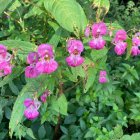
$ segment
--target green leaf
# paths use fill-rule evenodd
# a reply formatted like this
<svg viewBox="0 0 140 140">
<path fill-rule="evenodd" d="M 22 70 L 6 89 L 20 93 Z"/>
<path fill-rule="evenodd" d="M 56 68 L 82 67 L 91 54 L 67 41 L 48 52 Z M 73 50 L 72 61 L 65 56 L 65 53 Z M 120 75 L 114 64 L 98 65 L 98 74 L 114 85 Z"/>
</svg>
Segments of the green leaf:
<svg viewBox="0 0 140 140">
<path fill-rule="evenodd" d="M 49 41 L 49 43 L 55 47 L 56 48 L 60 40 L 62 32 L 62 28 L 59 27 L 56 31 L 55 33 Z"/>
<path fill-rule="evenodd" d="M 129 38 L 126 40 L 127 44 L 127 51 L 126 60 L 130 57 L 131 53 L 132 43 L 132 39 Z"/>
<path fill-rule="evenodd" d="M 12 1 L 10 0 L 0 0 L 0 14 L 3 12 Z"/>
<path fill-rule="evenodd" d="M 67 115 L 67 109 L 68 103 L 66 98 L 64 94 L 63 94 L 57 99 L 59 100 L 57 100 L 60 111 L 61 114 L 66 115 Z"/>
<path fill-rule="evenodd" d="M 24 70 L 23 67 L 17 66 L 19 67 L 17 67 L 13 69 L 12 74 L 9 75 L 4 77 L 5 78 L 1 81 L 0 82 L 0 87 L 2 87 L 10 82 L 14 79 L 21 75 L 21 72 L 22 74 Z"/>
<path fill-rule="evenodd" d="M 45 137 L 46 133 L 46 131 L 44 125 L 43 125 L 39 128 L 38 133 L 38 135 L 40 139 L 43 139 Z"/>
<path fill-rule="evenodd" d="M 0 44 L 2 44 L 6 46 L 8 50 L 14 51 L 13 50 L 17 53 L 15 54 L 18 54 L 20 58 L 20 59 L 25 60 L 26 57 L 29 52 L 36 51 L 34 50 L 38 47 L 36 45 L 29 42 L 16 40 L 3 40 L 5 41 L 0 41 Z"/>
<path fill-rule="evenodd" d="M 27 135 L 31 137 L 32 139 L 36 139 L 33 133 L 32 129 L 29 128 L 27 129 L 26 130 Z"/>
<path fill-rule="evenodd" d="M 105 47 L 104 49 L 99 50 L 95 50 L 91 51 L 91 56 L 93 61 L 96 62 L 98 60 L 99 60 L 105 56 L 106 56 L 106 55 L 108 51 L 109 50 Z"/>
<path fill-rule="evenodd" d="M 52 14 L 52 15 L 61 26 L 67 30 L 71 32 L 77 32 L 78 34 L 82 32 L 85 28 L 87 24 L 87 20 L 84 12 L 81 6 L 74 0 L 56 0 L 58 1 L 54 0 L 45 0 L 44 3 L 46 10 Z"/>
<path fill-rule="evenodd" d="M 11 7 L 7 9 L 10 11 L 13 11 L 17 9 L 17 8 L 21 6 L 21 2 L 20 4 L 19 0 L 15 0 L 14 3 L 10 6 Z"/>
<path fill-rule="evenodd" d="M 43 4 L 44 0 L 39 0 L 36 4 L 32 5 L 34 6 L 32 7 L 31 8 L 27 14 L 26 13 L 24 17 L 25 19 L 28 18 L 32 16 L 41 15 L 43 12 L 44 11 L 40 8 Z"/>
<path fill-rule="evenodd" d="M 38 94 L 39 96 L 39 94 L 44 92 L 46 88 L 46 82 L 48 82 L 48 80 L 46 76 L 44 75 L 41 76 L 35 79 L 30 80 L 24 87 L 17 98 L 13 108 L 11 117 L 9 125 L 10 135 L 11 138 L 13 134 L 13 133 L 16 128 L 17 125 L 20 124 L 23 117 L 24 110 L 25 108 L 23 104 L 23 103 L 26 98 L 28 98 L 37 92 Z"/>
<path fill-rule="evenodd" d="M 93 86 L 96 76 L 97 72 L 97 69 L 95 68 L 89 68 L 87 74 L 88 74 L 87 79 L 87 81 L 85 85 L 84 92 L 85 93 L 89 90 L 91 86 Z"/>
</svg>

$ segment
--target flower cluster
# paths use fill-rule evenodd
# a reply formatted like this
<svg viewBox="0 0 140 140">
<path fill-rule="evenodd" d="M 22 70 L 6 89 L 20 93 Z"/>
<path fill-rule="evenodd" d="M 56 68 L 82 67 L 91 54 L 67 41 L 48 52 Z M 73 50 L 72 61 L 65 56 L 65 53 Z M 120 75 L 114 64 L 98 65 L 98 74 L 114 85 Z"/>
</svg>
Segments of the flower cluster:
<svg viewBox="0 0 140 140">
<path fill-rule="evenodd" d="M 92 25 L 92 40 L 89 41 L 89 44 L 90 48 L 98 50 L 103 49 L 105 46 L 106 42 L 103 38 L 104 34 L 105 36 L 107 32 L 107 28 L 105 23 L 101 22 L 100 23 L 96 23 Z M 87 35 L 87 31 L 90 31 L 88 26 L 87 29 L 85 31 L 85 35 Z"/>
<path fill-rule="evenodd" d="M 102 84 L 107 82 L 107 76 L 106 78 L 107 74 L 106 71 L 102 70 L 101 72 L 100 70 L 99 79 L 99 83 L 101 83 Z"/>
<path fill-rule="evenodd" d="M 58 67 L 58 63 L 54 60 L 54 53 L 51 45 L 47 44 L 41 44 L 38 48 L 37 52 L 33 52 L 28 54 L 27 61 L 28 65 L 29 63 L 30 65 L 26 67 L 25 72 L 25 76 L 29 78 L 34 78 L 40 75 L 41 74 L 50 74 L 55 71 Z"/>
<path fill-rule="evenodd" d="M 12 73 L 12 65 L 10 63 L 11 58 L 11 54 L 7 52 L 7 48 L 3 45 L 0 44 L 0 77 L 7 75 Z"/>
<path fill-rule="evenodd" d="M 74 67 L 81 65 L 84 61 L 84 58 L 82 57 L 81 56 L 82 51 L 83 53 L 84 47 L 81 41 L 80 40 L 70 39 L 69 38 L 67 45 L 67 49 L 70 55 L 70 56 L 66 58 L 66 61 L 69 66 Z"/>
<path fill-rule="evenodd" d="M 127 37 L 127 35 L 126 31 L 122 30 L 118 30 L 116 33 L 115 38 L 113 40 L 113 44 L 114 42 L 115 46 L 114 50 L 117 55 L 121 55 L 124 54 L 127 47 L 127 43 L 123 41 L 125 41 Z"/>
<path fill-rule="evenodd" d="M 25 117 L 30 120 L 32 120 L 38 117 L 39 115 L 38 109 L 40 108 L 41 102 L 39 102 L 36 98 L 35 100 L 33 99 L 27 98 L 26 100 L 25 98 L 24 105 L 26 108 L 24 112 Z"/>
<path fill-rule="evenodd" d="M 132 40 L 132 44 L 131 53 L 132 56 L 136 56 L 140 54 L 140 48 L 139 50 L 140 42 L 140 32 L 136 33 Z"/>
</svg>

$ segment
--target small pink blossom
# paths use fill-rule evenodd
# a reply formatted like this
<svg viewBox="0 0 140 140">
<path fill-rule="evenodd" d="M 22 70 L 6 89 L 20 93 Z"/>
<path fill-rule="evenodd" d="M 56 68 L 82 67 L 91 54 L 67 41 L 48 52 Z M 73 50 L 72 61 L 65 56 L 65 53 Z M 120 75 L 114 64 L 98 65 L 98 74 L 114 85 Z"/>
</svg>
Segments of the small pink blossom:
<svg viewBox="0 0 140 140">
<path fill-rule="evenodd" d="M 131 50 L 131 54 L 132 56 L 136 56 L 140 54 L 140 50 L 139 50 L 138 46 L 132 46 Z"/>
<path fill-rule="evenodd" d="M 113 42 L 116 43 L 121 42 L 126 40 L 127 36 L 127 34 L 125 30 L 118 30 L 116 33 L 115 37 Z"/>
<path fill-rule="evenodd" d="M 107 82 L 107 78 L 105 77 L 99 77 L 99 83 L 102 83 L 100 84 L 105 83 Z"/>
<path fill-rule="evenodd" d="M 4 62 L 0 62 L 0 77 L 7 75 L 12 73 L 12 67 L 9 62 L 3 61 Z"/>
<path fill-rule="evenodd" d="M 100 71 L 100 76 L 104 76 L 104 78 L 107 74 L 108 73 L 104 70 Z"/>
<path fill-rule="evenodd" d="M 81 53 L 84 49 L 83 43 L 79 40 L 71 39 L 69 39 L 67 43 L 67 48 L 69 53 L 72 54 L 76 54 L 74 55 L 80 54 L 81 54 Z"/>
<path fill-rule="evenodd" d="M 107 77 L 106 79 L 107 74 L 106 71 L 102 70 L 104 71 L 100 71 L 99 78 L 99 83 L 101 83 L 102 84 L 107 82 Z"/>
<path fill-rule="evenodd" d="M 34 65 L 29 65 L 31 66 L 27 66 L 25 70 L 25 76 L 28 78 L 35 78 L 39 76 L 39 74 L 41 74 L 36 68 Z"/>
<path fill-rule="evenodd" d="M 42 103 L 37 100 L 38 99 L 35 100 L 28 98 L 26 100 L 25 98 L 24 104 L 26 108 L 24 112 L 25 117 L 30 120 L 32 120 L 38 117 L 39 115 L 39 114 L 38 110 L 41 104 Z"/>
<path fill-rule="evenodd" d="M 127 47 L 127 43 L 125 42 L 121 42 L 117 43 L 114 49 L 114 50 L 117 55 L 121 55 L 124 54 Z"/>
<path fill-rule="evenodd" d="M 46 90 L 40 98 L 42 102 L 46 102 L 47 97 L 50 95 L 50 91 L 48 90 Z"/>
<path fill-rule="evenodd" d="M 103 49 L 105 47 L 106 41 L 104 40 L 103 39 L 101 36 L 100 37 L 92 39 L 93 40 L 89 41 L 89 44 L 90 48 L 98 50 Z"/>
<path fill-rule="evenodd" d="M 69 66 L 75 67 L 80 65 L 84 62 L 84 58 L 79 55 L 75 55 L 71 54 L 70 56 L 66 58 L 66 61 Z"/>
<path fill-rule="evenodd" d="M 37 63 L 39 60 L 39 56 L 37 52 L 32 52 L 28 54 L 27 59 L 27 63 L 30 64 Z"/>
<path fill-rule="evenodd" d="M 90 35 L 90 33 L 91 29 L 89 25 L 86 27 L 86 28 L 84 33 L 85 37 L 89 37 Z"/>
<path fill-rule="evenodd" d="M 24 114 L 27 119 L 32 120 L 38 117 L 39 115 L 39 114 L 38 110 L 33 107 L 35 106 L 32 106 L 28 107 L 26 110 L 25 108 Z"/>
<path fill-rule="evenodd" d="M 58 63 L 53 59 L 49 59 L 51 60 L 42 60 L 36 64 L 36 69 L 41 73 L 51 74 L 52 72 L 56 71 L 58 67 Z"/>
<path fill-rule="evenodd" d="M 103 22 L 99 22 L 101 23 L 97 23 L 93 24 L 92 29 L 92 33 L 93 37 L 96 37 L 105 35 L 107 32 L 107 27 L 105 23 Z"/>
<path fill-rule="evenodd" d="M 38 49 L 38 53 L 40 57 L 45 57 L 43 56 L 47 55 L 51 58 L 53 58 L 54 55 L 53 50 L 51 45 L 47 44 L 43 44 L 39 45 Z"/>
<path fill-rule="evenodd" d="M 132 39 L 133 45 L 134 46 L 140 46 L 140 38 L 139 37 L 135 37 Z"/>
<path fill-rule="evenodd" d="M 7 49 L 4 45 L 0 44 L 0 55 L 3 57 L 5 57 L 7 53 Z"/>
</svg>

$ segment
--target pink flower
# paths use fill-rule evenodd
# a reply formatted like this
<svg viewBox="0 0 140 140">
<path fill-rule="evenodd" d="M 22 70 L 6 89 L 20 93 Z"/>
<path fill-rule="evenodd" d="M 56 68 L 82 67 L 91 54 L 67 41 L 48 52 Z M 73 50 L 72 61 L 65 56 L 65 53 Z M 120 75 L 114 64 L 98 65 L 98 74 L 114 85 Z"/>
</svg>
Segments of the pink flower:
<svg viewBox="0 0 140 140">
<path fill-rule="evenodd" d="M 27 63 L 30 64 L 37 63 L 39 60 L 39 56 L 37 52 L 32 52 L 28 54 L 27 59 Z"/>
<path fill-rule="evenodd" d="M 96 37 L 105 35 L 107 32 L 107 27 L 105 23 L 103 22 L 99 22 L 101 23 L 97 23 L 93 24 L 92 29 L 92 33 L 93 37 Z"/>
<path fill-rule="evenodd" d="M 25 108 L 24 115 L 27 119 L 32 120 L 38 117 L 39 115 L 38 109 L 37 111 L 34 107 L 35 106 L 32 106 L 28 107 L 26 110 Z"/>
<path fill-rule="evenodd" d="M 127 34 L 125 30 L 118 30 L 116 33 L 114 40 L 115 43 L 122 42 L 120 41 L 125 41 L 127 37 Z"/>
<path fill-rule="evenodd" d="M 90 35 L 90 30 L 91 30 L 89 25 L 88 25 L 85 30 L 85 34 L 84 32 L 85 36 L 85 37 L 89 37 Z"/>
<path fill-rule="evenodd" d="M 136 56 L 140 54 L 140 50 L 139 50 L 138 46 L 132 46 L 131 50 L 131 54 L 132 56 Z"/>
<path fill-rule="evenodd" d="M 132 39 L 133 45 L 134 46 L 140 46 L 140 38 L 139 37 L 135 37 Z"/>
<path fill-rule="evenodd" d="M 103 39 L 101 36 L 97 38 L 92 39 L 94 40 L 89 41 L 89 44 L 90 48 L 98 50 L 103 49 L 105 47 L 106 41 L 104 40 Z"/>
<path fill-rule="evenodd" d="M 54 55 L 53 50 L 51 45 L 47 44 L 43 44 L 39 45 L 38 49 L 38 53 L 40 57 L 45 57 L 43 56 L 47 55 L 51 58 L 53 58 Z"/>
<path fill-rule="evenodd" d="M 101 70 L 103 71 L 100 71 L 100 76 L 104 77 L 103 76 L 105 77 L 107 74 L 105 70 Z"/>
<path fill-rule="evenodd" d="M 79 55 L 75 55 L 71 54 L 70 56 L 66 58 L 66 61 L 69 66 L 75 67 L 80 65 L 84 62 L 84 58 Z"/>
<path fill-rule="evenodd" d="M 39 115 L 39 114 L 38 110 L 41 104 L 38 100 L 35 100 L 28 98 L 26 100 L 25 98 L 24 104 L 26 108 L 24 112 L 25 117 L 30 120 L 32 120 L 38 117 Z"/>
<path fill-rule="evenodd" d="M 9 62 L 3 61 L 1 62 L 0 63 L 0 77 L 7 75 L 12 73 L 12 67 Z"/>
<path fill-rule="evenodd" d="M 56 71 L 58 67 L 58 63 L 53 59 L 47 60 L 43 59 L 45 60 L 42 60 L 36 64 L 36 69 L 41 73 L 51 74 L 52 72 Z"/>
<path fill-rule="evenodd" d="M 114 49 L 114 51 L 115 51 L 117 55 L 121 55 L 124 54 L 127 47 L 127 43 L 125 42 L 120 42 L 118 43 L 117 43 Z"/>
<path fill-rule="evenodd" d="M 50 95 L 50 91 L 46 90 L 40 98 L 42 102 L 46 102 L 47 97 Z"/>
<path fill-rule="evenodd" d="M 7 49 L 4 45 L 0 44 L 0 55 L 3 57 L 5 57 L 7 53 Z"/>
<path fill-rule="evenodd" d="M 29 65 L 31 66 L 27 66 L 25 70 L 25 76 L 28 78 L 35 78 L 39 76 L 39 74 L 42 74 L 36 69 L 35 65 Z"/>
<path fill-rule="evenodd" d="M 78 55 L 76 54 L 81 54 L 81 53 L 84 49 L 84 47 L 81 41 L 80 40 L 70 39 L 69 38 L 67 45 L 68 52 L 71 54 Z"/>
<path fill-rule="evenodd" d="M 106 71 L 100 71 L 99 78 L 99 83 L 101 83 L 102 84 L 107 82 L 107 80 L 106 75 L 107 75 Z"/>
<path fill-rule="evenodd" d="M 25 98 L 24 105 L 25 107 L 29 107 L 29 106 L 34 104 L 34 100 L 33 99 L 27 98 L 26 100 Z"/>
<path fill-rule="evenodd" d="M 107 82 L 107 78 L 105 77 L 99 77 L 99 83 L 101 83 L 102 84 Z"/>
</svg>

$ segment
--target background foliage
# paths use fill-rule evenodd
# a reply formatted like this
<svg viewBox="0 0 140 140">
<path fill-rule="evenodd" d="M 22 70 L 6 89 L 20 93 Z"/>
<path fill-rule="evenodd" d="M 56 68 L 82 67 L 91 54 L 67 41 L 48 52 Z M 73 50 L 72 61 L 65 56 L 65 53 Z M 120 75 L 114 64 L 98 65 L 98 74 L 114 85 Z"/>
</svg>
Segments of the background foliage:
<svg viewBox="0 0 140 140">
<path fill-rule="evenodd" d="M 127 30 L 130 39 L 134 33 L 139 31 L 140 27 L 140 3 L 132 1 L 127 2 L 119 0 L 115 0 L 111 1 L 107 0 L 53 0 L 30 0 L 0 0 L 0 44 L 6 45 L 10 51 L 12 51 L 15 57 L 13 64 L 17 67 L 14 67 L 12 74 L 0 79 L 0 140 L 8 140 L 10 137 L 14 139 L 21 139 L 23 136 L 25 140 L 37 139 L 40 140 L 55 140 L 60 138 L 60 140 L 81 140 L 85 139 L 90 140 L 130 140 L 139 140 L 140 134 L 138 133 L 140 130 L 140 94 L 139 79 L 140 75 L 139 71 L 140 67 L 139 57 L 130 57 L 129 50 L 126 56 L 121 57 L 116 56 L 112 50 L 113 46 L 110 42 L 111 38 L 105 37 L 107 44 L 107 49 L 92 52 L 87 44 L 88 40 L 83 37 L 83 32 L 87 24 L 99 20 L 99 18 L 104 19 L 108 26 L 114 29 L 113 33 L 120 28 Z M 54 46 L 56 59 L 59 63 L 59 69 L 51 75 L 45 75 L 41 76 L 36 79 L 27 79 L 24 75 L 24 71 L 26 64 L 26 57 L 29 52 L 36 51 L 37 45 L 48 42 Z M 86 51 L 82 54 L 86 57 L 86 61 L 84 65 L 76 68 L 71 68 L 67 67 L 64 58 L 68 55 L 66 52 L 66 40 L 71 37 L 75 37 L 83 40 Z M 51 96 L 47 98 L 47 102 L 43 104 L 40 110 L 41 114 L 39 119 L 32 121 L 26 120 L 23 116 L 24 107 L 23 102 L 25 98 L 30 97 L 37 93 L 38 98 L 43 92 L 47 88 L 52 92 Z M 98 84 L 98 74 L 101 69 L 107 69 L 109 82 L 104 85 Z"/>
</svg>

